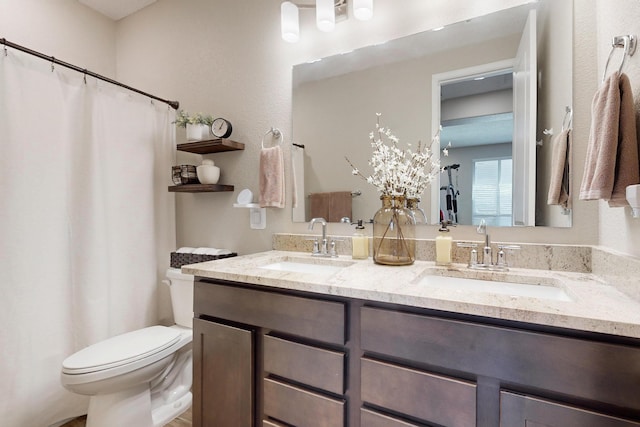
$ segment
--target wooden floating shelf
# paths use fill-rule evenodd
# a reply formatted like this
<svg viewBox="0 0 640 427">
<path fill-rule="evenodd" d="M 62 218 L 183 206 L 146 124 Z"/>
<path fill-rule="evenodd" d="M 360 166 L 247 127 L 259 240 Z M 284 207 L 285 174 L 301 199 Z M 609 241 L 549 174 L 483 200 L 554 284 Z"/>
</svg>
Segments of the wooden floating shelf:
<svg viewBox="0 0 640 427">
<path fill-rule="evenodd" d="M 230 151 L 244 150 L 245 144 L 227 139 L 213 139 L 211 140 L 205 140 L 183 143 L 177 144 L 177 150 L 187 152 L 198 154 L 205 154 Z"/>
<path fill-rule="evenodd" d="M 168 189 L 169 192 L 187 192 L 191 193 L 210 192 L 223 192 L 234 191 L 234 185 L 210 184 L 185 184 L 183 185 L 173 186 L 169 186 Z"/>
</svg>

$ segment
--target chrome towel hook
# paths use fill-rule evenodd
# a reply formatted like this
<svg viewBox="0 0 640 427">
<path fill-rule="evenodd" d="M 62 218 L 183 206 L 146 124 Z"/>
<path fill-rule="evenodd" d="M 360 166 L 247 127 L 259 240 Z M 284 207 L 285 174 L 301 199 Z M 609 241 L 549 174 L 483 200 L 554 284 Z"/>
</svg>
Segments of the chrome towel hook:
<svg viewBox="0 0 640 427">
<path fill-rule="evenodd" d="M 624 53 L 618 70 L 619 74 L 621 72 L 626 61 L 627 57 L 633 56 L 635 52 L 637 43 L 637 37 L 634 35 L 624 35 L 622 36 L 617 36 L 613 37 L 612 42 L 612 47 L 607 60 L 603 73 L 602 78 L 602 82 L 604 82 L 609 64 L 614 52 L 616 48 L 624 48 Z"/>
</svg>

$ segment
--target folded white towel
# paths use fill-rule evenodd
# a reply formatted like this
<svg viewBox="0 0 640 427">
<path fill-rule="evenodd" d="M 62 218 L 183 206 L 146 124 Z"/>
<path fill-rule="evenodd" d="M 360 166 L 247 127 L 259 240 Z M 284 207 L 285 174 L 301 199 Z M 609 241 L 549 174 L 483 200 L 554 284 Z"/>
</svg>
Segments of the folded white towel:
<svg viewBox="0 0 640 427">
<path fill-rule="evenodd" d="M 195 249 L 196 248 L 188 247 L 182 247 L 177 250 L 176 249 L 176 253 L 193 253 L 193 252 Z"/>
<path fill-rule="evenodd" d="M 227 255 L 232 253 L 233 252 L 227 249 L 219 249 L 218 255 Z"/>
<path fill-rule="evenodd" d="M 199 247 L 193 251 L 193 254 L 205 255 L 210 254 L 209 252 L 214 248 L 204 247 Z"/>
</svg>

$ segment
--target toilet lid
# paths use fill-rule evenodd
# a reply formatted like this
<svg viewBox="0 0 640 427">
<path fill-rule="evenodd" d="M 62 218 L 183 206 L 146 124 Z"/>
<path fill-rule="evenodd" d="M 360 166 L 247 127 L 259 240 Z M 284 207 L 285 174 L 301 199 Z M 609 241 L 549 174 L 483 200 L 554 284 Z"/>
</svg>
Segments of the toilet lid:
<svg viewBox="0 0 640 427">
<path fill-rule="evenodd" d="M 89 346 L 68 357 L 63 362 L 63 371 L 72 374 L 82 374 L 120 366 L 151 356 L 171 346 L 179 341 L 181 334 L 179 330 L 163 326 L 152 326 L 116 336 Z"/>
</svg>

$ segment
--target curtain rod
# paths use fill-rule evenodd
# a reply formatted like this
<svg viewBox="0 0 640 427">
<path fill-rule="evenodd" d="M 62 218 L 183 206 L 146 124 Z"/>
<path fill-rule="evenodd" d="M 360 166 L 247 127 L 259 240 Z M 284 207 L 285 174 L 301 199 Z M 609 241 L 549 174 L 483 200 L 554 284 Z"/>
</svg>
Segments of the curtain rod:
<svg viewBox="0 0 640 427">
<path fill-rule="evenodd" d="M 84 74 L 129 90 L 167 104 L 177 110 L 179 107 L 179 101 L 174 101 L 166 100 L 129 86 L 109 78 L 79 67 L 69 63 L 59 60 L 52 56 L 49 56 L 9 41 L 4 38 L 0 38 L 0 44 L 5 45 L 5 55 L 6 53 L 6 46 L 13 48 L 48 61 L 54 64 L 60 65 Z"/>
</svg>

